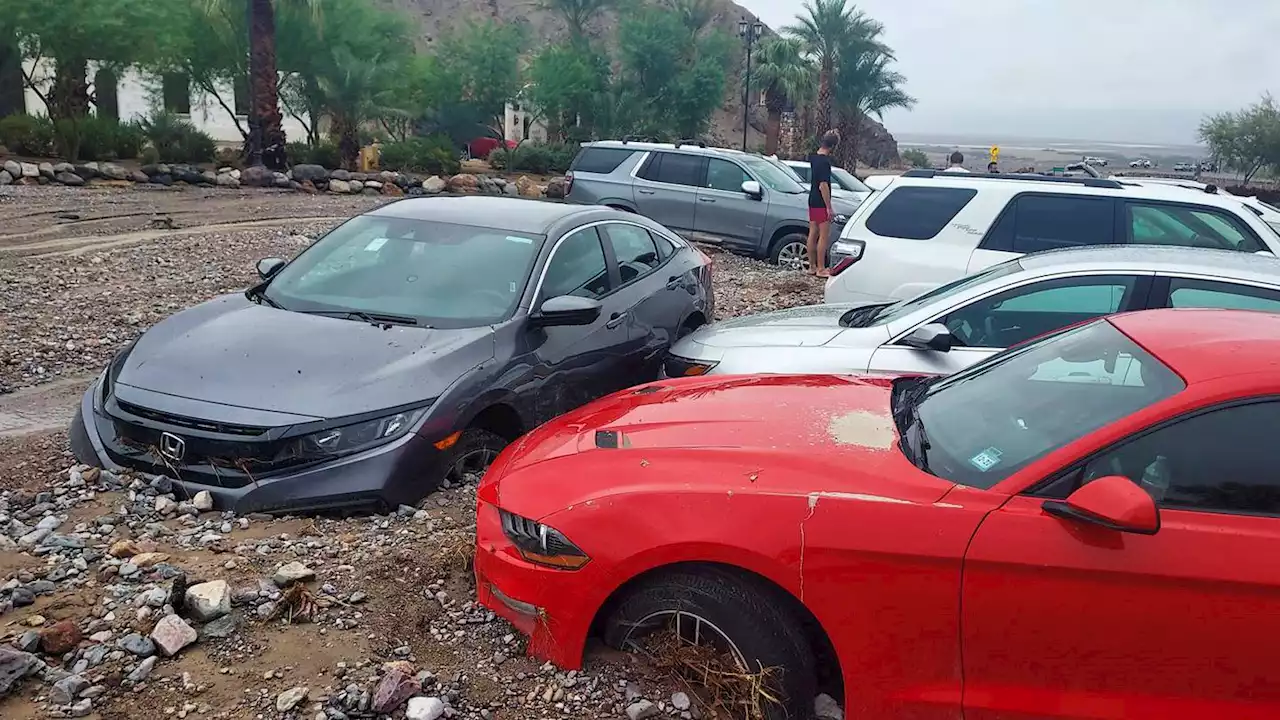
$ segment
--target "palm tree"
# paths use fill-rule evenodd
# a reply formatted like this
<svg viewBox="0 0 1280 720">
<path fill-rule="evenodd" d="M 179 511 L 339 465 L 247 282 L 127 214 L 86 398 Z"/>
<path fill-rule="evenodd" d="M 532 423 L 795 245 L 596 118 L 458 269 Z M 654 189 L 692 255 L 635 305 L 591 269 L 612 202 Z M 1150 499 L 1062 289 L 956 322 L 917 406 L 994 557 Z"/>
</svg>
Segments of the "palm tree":
<svg viewBox="0 0 1280 720">
<path fill-rule="evenodd" d="M 815 77 L 814 67 L 804 55 L 804 46 L 799 38 L 773 36 L 764 41 L 757 52 L 757 64 L 754 69 L 752 79 L 757 89 L 764 93 L 768 114 L 766 133 L 765 153 L 772 155 L 778 150 L 782 114 L 788 105 L 794 107 L 811 100 L 814 93 Z"/>
<path fill-rule="evenodd" d="M 246 0 L 249 17 L 249 86 L 251 102 L 249 117 L 249 141 L 246 155 L 249 166 L 264 165 L 276 171 L 287 170 L 286 139 L 282 124 L 283 119 L 279 99 L 279 79 L 276 48 L 276 4 L 286 2 L 299 4 L 318 14 L 323 0 Z"/>
<path fill-rule="evenodd" d="M 331 119 L 333 133 L 338 139 L 338 145 L 343 167 L 349 170 L 355 170 L 359 151 L 359 130 L 367 121 L 408 115 L 407 111 L 389 107 L 391 83 L 406 72 L 404 65 L 379 53 L 369 57 L 360 57 L 345 47 L 337 47 L 317 80 L 317 89 L 325 111 Z"/>
<path fill-rule="evenodd" d="M 890 68 L 895 58 L 891 50 L 881 39 L 884 25 L 866 18 L 847 36 L 841 49 L 834 100 L 840 114 L 843 141 L 838 152 L 839 163 L 851 170 L 855 168 L 858 157 L 858 145 L 864 116 L 872 115 L 881 118 L 887 109 L 912 107 L 916 100 L 903 90 L 906 77 Z"/>
<path fill-rule="evenodd" d="M 818 86 L 816 120 L 820 133 L 830 128 L 832 113 L 832 102 L 831 89 L 837 66 L 840 49 L 846 45 L 846 39 L 855 20 L 855 10 L 847 6 L 846 0 L 806 0 L 803 6 L 804 14 L 797 16 L 797 24 L 784 28 L 784 32 L 798 39 L 804 44 L 807 55 L 813 60 L 818 72 Z"/>
<path fill-rule="evenodd" d="M 577 44 L 585 41 L 592 23 L 607 9 L 614 5 L 614 0 L 540 0 L 541 7 L 558 14 L 566 21 L 571 42 Z"/>
</svg>

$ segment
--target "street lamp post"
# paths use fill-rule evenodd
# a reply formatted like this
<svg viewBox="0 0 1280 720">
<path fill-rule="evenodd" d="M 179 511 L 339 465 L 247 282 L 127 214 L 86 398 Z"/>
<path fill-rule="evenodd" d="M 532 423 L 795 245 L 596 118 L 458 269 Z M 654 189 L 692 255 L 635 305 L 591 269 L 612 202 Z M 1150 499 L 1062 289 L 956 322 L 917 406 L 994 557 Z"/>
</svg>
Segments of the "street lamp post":
<svg viewBox="0 0 1280 720">
<path fill-rule="evenodd" d="M 745 153 L 748 149 L 748 122 L 750 105 L 749 100 L 751 80 L 751 62 L 753 46 L 763 35 L 764 25 L 759 22 L 749 22 L 745 16 L 740 19 L 738 26 L 739 34 L 745 43 L 746 51 L 746 59 L 743 96 L 743 126 L 742 149 Z"/>
</svg>

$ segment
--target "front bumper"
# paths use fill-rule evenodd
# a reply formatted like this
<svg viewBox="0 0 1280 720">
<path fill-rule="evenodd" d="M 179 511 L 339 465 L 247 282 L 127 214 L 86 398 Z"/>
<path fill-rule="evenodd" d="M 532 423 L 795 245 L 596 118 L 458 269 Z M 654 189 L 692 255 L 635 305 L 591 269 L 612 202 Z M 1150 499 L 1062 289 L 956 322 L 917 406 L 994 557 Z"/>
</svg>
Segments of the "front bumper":
<svg viewBox="0 0 1280 720">
<path fill-rule="evenodd" d="M 101 390 L 96 382 L 85 394 L 70 427 L 70 444 L 77 461 L 118 472 L 132 470 L 150 473 L 162 473 L 174 480 L 175 493 L 189 497 L 200 491 L 210 492 L 218 509 L 244 514 L 259 512 L 282 514 L 351 509 L 370 509 L 378 511 L 416 502 L 436 488 L 445 471 L 445 455 L 428 440 L 414 433 L 379 447 L 354 455 L 253 478 L 251 482 L 218 484 L 197 473 L 184 474 L 179 466 L 176 472 L 157 468 L 151 456 L 122 444 L 113 419 L 95 408 L 94 395 Z"/>
</svg>

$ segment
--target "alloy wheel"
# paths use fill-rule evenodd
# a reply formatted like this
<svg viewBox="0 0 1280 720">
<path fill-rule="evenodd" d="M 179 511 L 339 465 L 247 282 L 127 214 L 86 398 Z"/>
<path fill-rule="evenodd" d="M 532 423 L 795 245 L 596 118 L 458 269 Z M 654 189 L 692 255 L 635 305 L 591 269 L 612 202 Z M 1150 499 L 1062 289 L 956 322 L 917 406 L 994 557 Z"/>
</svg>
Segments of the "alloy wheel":
<svg viewBox="0 0 1280 720">
<path fill-rule="evenodd" d="M 742 652 L 723 630 L 713 623 L 697 614 L 681 610 L 670 610 L 650 614 L 629 627 L 623 639 L 623 646 L 632 651 L 642 651 L 644 638 L 657 631 L 669 629 L 682 644 L 697 645 L 708 645 L 729 656 L 742 672 L 751 672 Z"/>
<path fill-rule="evenodd" d="M 467 476 L 482 477 L 499 455 L 498 451 L 488 448 L 478 448 L 459 457 L 450 468 L 445 477 L 452 483 L 459 484 L 467 482 Z"/>
<path fill-rule="evenodd" d="M 798 242 L 786 243 L 779 251 L 778 256 L 778 266 L 789 270 L 802 271 L 807 271 L 809 268 L 809 263 L 806 244 Z"/>
</svg>

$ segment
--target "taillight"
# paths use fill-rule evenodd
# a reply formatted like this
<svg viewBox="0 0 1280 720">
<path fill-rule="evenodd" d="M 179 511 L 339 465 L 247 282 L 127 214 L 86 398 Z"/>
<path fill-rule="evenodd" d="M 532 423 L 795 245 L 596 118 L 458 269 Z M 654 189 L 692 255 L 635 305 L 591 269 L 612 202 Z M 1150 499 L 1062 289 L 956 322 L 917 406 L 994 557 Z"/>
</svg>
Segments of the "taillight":
<svg viewBox="0 0 1280 720">
<path fill-rule="evenodd" d="M 829 273 L 831 277 L 836 277 L 855 262 L 852 258 L 844 258 L 837 263 L 834 267 L 830 269 Z"/>
<path fill-rule="evenodd" d="M 865 252 L 865 242 L 858 240 L 842 240 L 836 242 L 831 250 L 838 256 L 843 256 L 830 271 L 830 275 L 833 277 L 838 275 L 861 259 Z"/>
<path fill-rule="evenodd" d="M 568 172 L 565 176 L 565 195 L 568 196 L 572 191 L 574 181 L 574 177 L 572 172 Z"/>
</svg>

